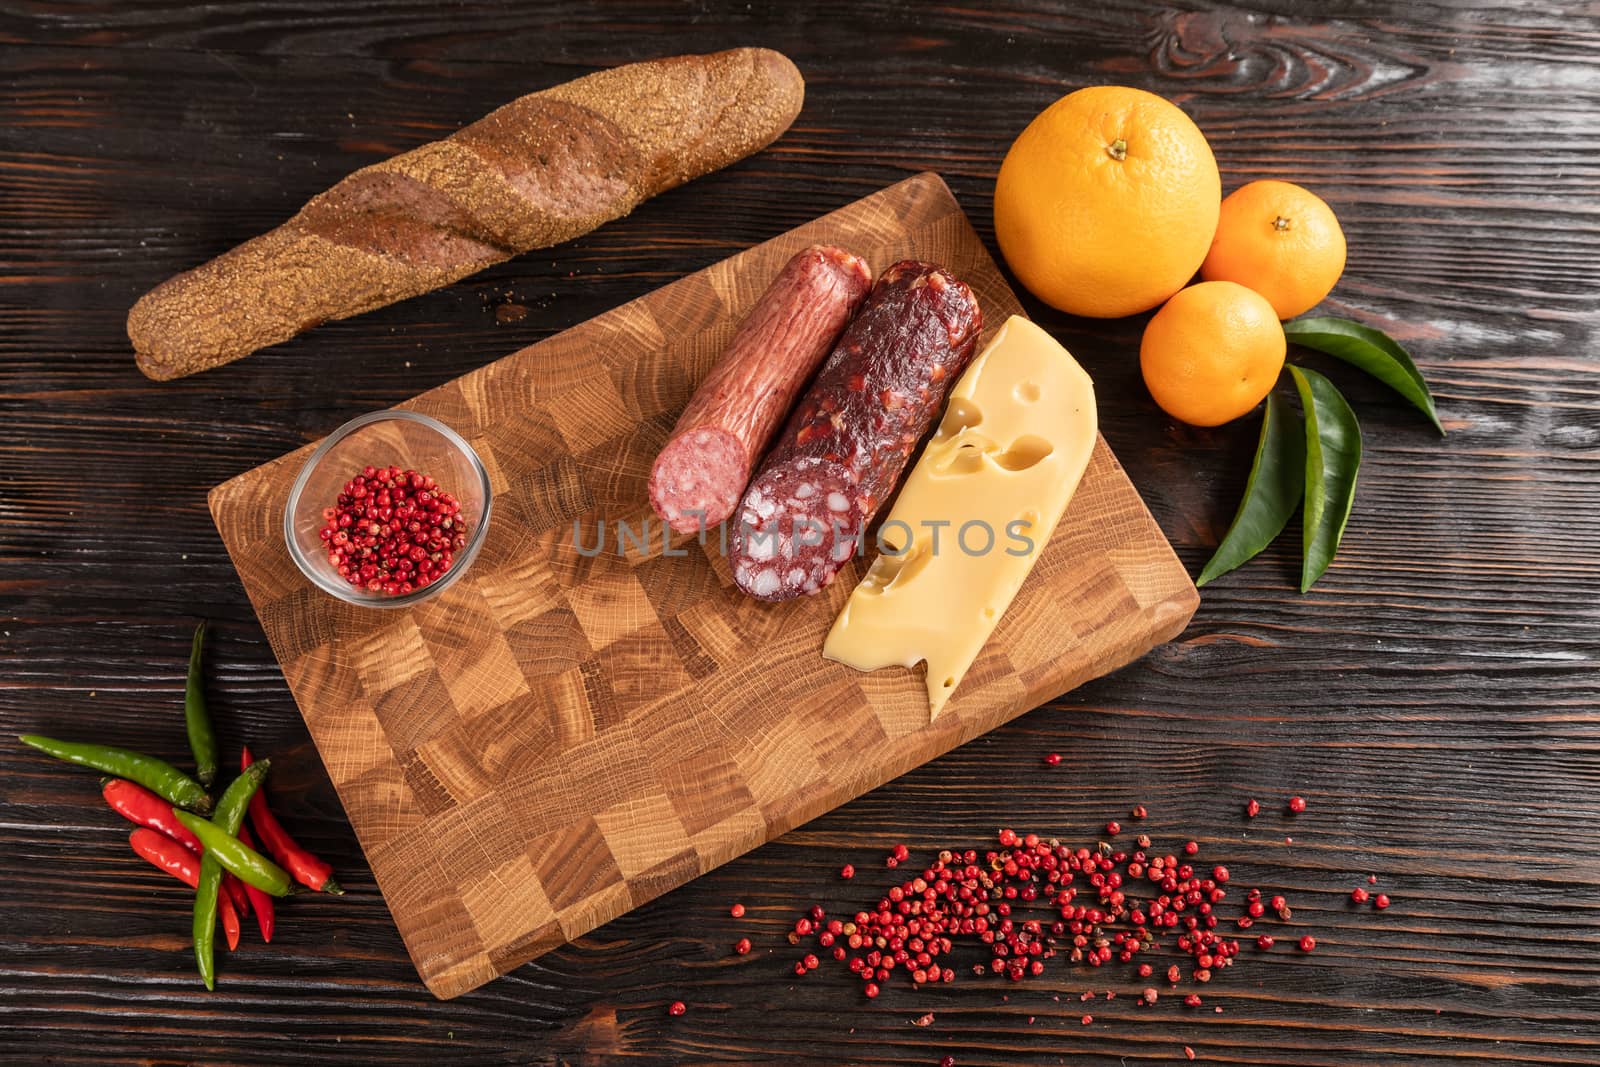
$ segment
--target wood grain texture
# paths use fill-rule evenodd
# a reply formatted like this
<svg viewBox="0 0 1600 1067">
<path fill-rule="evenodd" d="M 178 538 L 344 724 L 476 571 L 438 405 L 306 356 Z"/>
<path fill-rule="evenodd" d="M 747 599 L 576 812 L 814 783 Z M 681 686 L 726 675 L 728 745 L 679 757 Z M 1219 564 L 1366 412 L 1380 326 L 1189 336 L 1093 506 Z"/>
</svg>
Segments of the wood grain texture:
<svg viewBox="0 0 1600 1067">
<path fill-rule="evenodd" d="M 313 589 L 288 555 L 278 521 L 312 444 L 229 481 L 209 494 L 212 513 L 419 972 L 436 996 L 451 998 L 635 908 L 1083 682 L 1123 666 L 1182 631 L 1199 600 L 1191 581 L 1103 441 L 1029 579 L 942 715 L 931 723 L 921 670 L 889 669 L 865 674 L 820 658 L 823 638 L 868 564 L 859 558 L 824 593 L 777 606 L 756 602 L 733 587 L 721 530 L 666 538 L 648 503 L 647 474 L 681 409 L 771 280 L 798 250 L 821 242 L 849 249 L 880 269 L 906 258 L 938 263 L 972 287 L 988 323 L 980 348 L 1020 306 L 941 178 L 929 173 L 908 179 L 402 404 L 439 419 L 465 437 L 489 470 L 495 498 L 482 553 L 456 583 L 417 607 L 395 612 L 351 607 Z M 377 452 L 348 461 L 430 468 L 410 453 Z"/>
<path fill-rule="evenodd" d="M 341 4 L 106 2 L 9 4 L 0 23 L 0 729 L 96 733 L 180 761 L 183 666 L 193 617 L 215 619 L 211 690 L 222 739 L 274 757 L 274 800 L 290 829 L 333 861 L 350 895 L 286 903 L 275 942 L 222 956 L 212 996 L 191 975 L 186 891 L 134 857 L 89 777 L 0 746 L 0 1054 L 23 1062 L 524 1063 L 838 1062 L 1105 1065 L 1181 1062 L 1299 1065 L 1594 1063 L 1600 1012 L 1596 888 L 1600 883 L 1600 588 L 1591 533 L 1600 525 L 1600 225 L 1600 44 L 1593 5 L 1513 3 L 1007 4 L 461 3 L 360 0 Z M 1350 265 L 1324 310 L 1383 325 L 1409 344 L 1436 393 L 1450 436 L 1442 442 L 1401 402 L 1342 366 L 1320 361 L 1361 415 L 1367 454 L 1350 530 L 1336 565 L 1308 596 L 1294 593 L 1295 537 L 1212 586 L 1182 639 L 874 791 L 473 993 L 438 1004 L 420 984 L 205 508 L 205 491 L 366 411 L 404 400 L 923 169 L 941 172 L 992 250 L 989 202 L 1001 154 L 1028 119 L 1065 90 L 1104 81 L 1132 84 L 1178 99 L 1212 140 L 1227 190 L 1258 176 L 1304 181 L 1331 202 L 1350 240 Z M 808 76 L 807 108 L 772 150 L 664 196 L 590 237 L 181 383 L 157 387 L 138 377 L 121 327 L 128 305 L 152 284 L 274 225 L 341 174 L 459 127 L 513 96 L 614 62 L 750 43 L 783 49 Z M 1247 960 L 1206 991 L 1224 1015 L 1189 1014 L 1172 997 L 1138 1015 L 1103 1001 L 1083 1028 L 1075 993 L 1133 977 L 1060 971 L 1048 983 L 1011 989 L 984 980 L 865 1004 L 844 980 L 795 981 L 782 933 L 800 904 L 870 905 L 883 881 L 837 882 L 839 865 L 874 866 L 890 842 L 977 844 L 1007 823 L 1084 841 L 1140 800 L 1159 839 L 1193 838 L 1246 882 L 1289 892 L 1322 946 L 1313 957 Z M 1097 381 L 1103 434 L 1193 574 L 1231 518 L 1256 439 L 1253 421 L 1209 431 L 1173 426 L 1146 398 L 1134 359 L 1143 319 L 1087 323 L 1023 302 L 1069 348 Z M 1242 821 L 1238 801 L 1307 795 L 1306 816 Z M 1343 901 L 1370 868 L 1397 901 L 1382 918 Z M 1046 776 L 1038 757 L 1054 749 L 1067 763 Z"/>
</svg>

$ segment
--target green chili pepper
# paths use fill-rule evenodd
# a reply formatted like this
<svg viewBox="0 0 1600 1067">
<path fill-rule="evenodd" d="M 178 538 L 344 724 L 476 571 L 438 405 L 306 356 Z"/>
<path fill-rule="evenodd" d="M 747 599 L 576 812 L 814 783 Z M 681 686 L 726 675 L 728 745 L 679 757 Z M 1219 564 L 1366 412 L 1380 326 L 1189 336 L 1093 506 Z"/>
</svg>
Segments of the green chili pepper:
<svg viewBox="0 0 1600 1067">
<path fill-rule="evenodd" d="M 131 750 L 89 743 L 62 741 L 37 735 L 19 735 L 20 741 L 58 759 L 98 770 L 104 773 L 136 782 L 176 805 L 204 814 L 212 811 L 212 801 L 202 786 L 169 763 Z"/>
<path fill-rule="evenodd" d="M 1202 586 L 1241 565 L 1259 553 L 1279 535 L 1300 503 L 1304 492 L 1305 460 L 1305 433 L 1288 405 L 1269 392 L 1256 454 L 1241 503 L 1229 529 L 1196 581 L 1196 586 Z"/>
<path fill-rule="evenodd" d="M 1445 433 L 1437 413 L 1432 396 L 1420 372 L 1404 348 L 1382 331 L 1347 319 L 1326 317 L 1292 321 L 1284 325 L 1286 340 L 1338 358 L 1372 375 L 1398 393 L 1429 418 L 1441 435 Z"/>
<path fill-rule="evenodd" d="M 206 626 L 204 621 L 197 626 L 193 637 L 187 679 L 185 699 L 185 716 L 189 744 L 195 759 L 198 779 L 208 790 L 214 783 L 218 767 L 218 749 L 215 735 L 207 710 L 201 668 L 202 652 Z"/>
<path fill-rule="evenodd" d="M 214 944 L 219 892 L 224 871 L 209 839 L 195 832 L 204 847 L 196 890 L 192 929 L 197 968 L 208 990 L 214 988 Z M 250 802 L 266 776 L 270 761 L 262 759 L 248 767 L 226 789 L 217 804 L 214 823 L 199 819 L 194 820 L 216 832 L 235 835 L 239 832 Z M 181 819 L 184 814 L 173 812 Z"/>
<path fill-rule="evenodd" d="M 206 848 L 206 857 L 214 856 L 222 868 L 235 875 L 243 881 L 273 896 L 281 897 L 299 891 L 286 871 L 275 863 L 208 820 L 183 811 L 176 811 L 176 815 L 201 841 Z"/>
<path fill-rule="evenodd" d="M 1352 507 L 1361 456 L 1360 426 L 1348 403 L 1327 378 L 1315 371 L 1290 365 L 1299 394 L 1305 419 L 1306 466 L 1303 525 L 1304 531 L 1301 589 L 1305 593 L 1326 570 L 1336 553 Z"/>
</svg>

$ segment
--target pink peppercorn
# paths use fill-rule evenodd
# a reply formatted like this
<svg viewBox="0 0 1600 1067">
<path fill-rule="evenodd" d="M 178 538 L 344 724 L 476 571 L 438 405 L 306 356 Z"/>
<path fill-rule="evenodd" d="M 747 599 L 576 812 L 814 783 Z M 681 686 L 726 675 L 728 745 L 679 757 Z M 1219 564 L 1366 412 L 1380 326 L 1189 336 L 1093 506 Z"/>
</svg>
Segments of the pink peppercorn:
<svg viewBox="0 0 1600 1067">
<path fill-rule="evenodd" d="M 680 1016 L 684 1015 L 687 1009 L 685 1003 L 680 1000 L 672 1002 L 667 1009 L 670 1016 Z"/>
<path fill-rule="evenodd" d="M 1061 756 L 1057 753 L 1051 752 L 1044 757 L 1044 763 L 1048 766 L 1058 766 L 1061 762 Z"/>
<path fill-rule="evenodd" d="M 1301 797 L 1297 795 L 1289 798 L 1288 803 L 1289 810 L 1294 813 L 1300 813 L 1306 810 L 1306 801 Z"/>
<path fill-rule="evenodd" d="M 1302 936 L 1298 943 L 1299 949 L 1303 952 L 1312 952 L 1316 947 L 1316 942 L 1314 938 L 1309 935 Z"/>
<path fill-rule="evenodd" d="M 1260 805 L 1258 801 L 1252 798 L 1247 801 L 1245 809 L 1247 817 L 1252 818 L 1256 817 L 1259 813 L 1260 809 Z"/>
<path fill-rule="evenodd" d="M 1386 894 L 1380 893 L 1373 898 L 1373 903 L 1376 908 L 1380 910 L 1388 908 L 1390 904 L 1390 899 Z"/>
<path fill-rule="evenodd" d="M 1358 886 L 1351 891 L 1350 896 L 1351 902 L 1359 904 L 1366 903 L 1369 898 L 1369 892 L 1364 888 Z"/>
</svg>

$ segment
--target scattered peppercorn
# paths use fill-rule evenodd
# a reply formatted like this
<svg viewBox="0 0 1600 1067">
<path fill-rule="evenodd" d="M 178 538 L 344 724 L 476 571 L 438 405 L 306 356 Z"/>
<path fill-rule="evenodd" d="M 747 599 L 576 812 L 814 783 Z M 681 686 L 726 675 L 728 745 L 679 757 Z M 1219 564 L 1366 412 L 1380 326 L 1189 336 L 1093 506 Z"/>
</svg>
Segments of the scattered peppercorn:
<svg viewBox="0 0 1600 1067">
<path fill-rule="evenodd" d="M 1288 804 L 1289 810 L 1294 813 L 1300 813 L 1306 811 L 1306 801 L 1301 797 L 1297 795 L 1289 797 Z"/>
<path fill-rule="evenodd" d="M 1188 855 L 1193 855 L 1197 853 L 1199 849 L 1197 842 L 1190 840 L 1183 845 L 1183 851 Z"/>
<path fill-rule="evenodd" d="M 1260 811 L 1260 805 L 1258 801 L 1252 798 L 1247 801 L 1245 809 L 1247 817 L 1252 818 L 1256 817 Z"/>
<path fill-rule="evenodd" d="M 1158 990 L 1153 987 L 1148 987 L 1143 990 L 1143 999 L 1148 1004 L 1153 1004 L 1157 1002 L 1159 998 Z"/>
<path fill-rule="evenodd" d="M 1132 809 L 1131 813 L 1133 818 L 1138 819 L 1144 819 L 1147 815 L 1147 810 L 1145 806 L 1141 804 L 1137 804 Z"/>
<path fill-rule="evenodd" d="M 1187 1007 L 1197 1007 L 1201 1006 L 1203 1002 L 1201 997 L 1197 994 L 1192 993 L 1185 996 L 1184 1003 Z"/>
<path fill-rule="evenodd" d="M 847 880 L 853 878 L 855 873 L 854 865 L 846 864 L 840 869 L 840 878 Z"/>
<path fill-rule="evenodd" d="M 668 1008 L 669 1015 L 674 1016 L 681 1016 L 685 1014 L 687 1009 L 685 1003 L 679 999 L 671 1003 Z"/>
<path fill-rule="evenodd" d="M 1044 757 L 1044 763 L 1048 766 L 1058 766 L 1061 762 L 1061 756 L 1057 753 L 1053 752 L 1048 754 Z"/>
<path fill-rule="evenodd" d="M 946 1055 L 941 1058 L 940 1063 L 940 1067 L 956 1067 L 956 1058 L 952 1055 Z"/>
<path fill-rule="evenodd" d="M 1309 953 L 1315 950 L 1316 944 L 1315 938 L 1309 935 L 1305 935 L 1299 939 L 1298 946 L 1301 951 Z"/>
<path fill-rule="evenodd" d="M 1119 823 L 1115 821 L 1110 821 L 1105 826 L 1105 832 L 1110 836 L 1115 836 L 1121 833 L 1121 827 Z"/>
<path fill-rule="evenodd" d="M 741 903 L 735 903 L 730 908 L 730 915 L 734 918 L 742 918 L 745 913 L 745 906 Z"/>
<path fill-rule="evenodd" d="M 1373 903 L 1376 908 L 1380 910 L 1387 909 L 1390 904 L 1390 899 L 1386 894 L 1380 893 L 1373 898 Z"/>
<path fill-rule="evenodd" d="M 1369 892 L 1364 888 L 1358 886 L 1351 891 L 1350 896 L 1351 901 L 1357 904 L 1366 903 L 1369 898 Z"/>
<path fill-rule="evenodd" d="M 1275 945 L 1275 940 L 1272 936 L 1263 934 L 1257 938 L 1257 946 L 1262 950 L 1269 950 Z"/>
<path fill-rule="evenodd" d="M 807 936 L 859 979 L 868 999 L 878 997 L 897 970 L 915 987 L 953 982 L 958 974 L 947 962 L 957 940 L 976 942 L 986 955 L 971 970 L 1017 982 L 1042 975 L 1052 957 L 1093 968 L 1129 964 L 1146 980 L 1157 971 L 1143 954 L 1155 950 L 1168 930 L 1191 964 L 1164 968 L 1167 981 L 1176 988 L 1187 977 L 1203 985 L 1235 962 L 1240 943 L 1217 930 L 1229 892 L 1230 873 L 1220 863 L 1206 873 L 1172 855 L 1156 854 L 1142 833 L 1138 851 L 1123 851 L 1103 840 L 1094 848 L 1069 846 L 1006 828 L 997 831 L 998 849 L 941 849 L 887 888 L 873 906 L 829 920 L 820 904 L 801 913 L 786 936 L 797 947 Z M 1260 889 L 1250 889 L 1235 924 L 1244 931 L 1266 910 Z M 821 952 L 802 956 L 793 967 L 798 976 L 820 967 Z M 894 864 L 912 858 L 908 847 L 900 844 L 886 856 Z M 1288 903 L 1278 895 L 1271 901 L 1286 913 Z M 1190 841 L 1183 852 L 1193 856 L 1199 844 Z"/>
<path fill-rule="evenodd" d="M 1092 1015 L 1086 1014 L 1081 1017 L 1081 1024 L 1086 1026 L 1092 1024 L 1093 1020 Z"/>
<path fill-rule="evenodd" d="M 733 945 L 735 953 L 742 955 L 748 954 L 751 949 L 751 941 L 747 938 L 741 938 Z"/>
</svg>

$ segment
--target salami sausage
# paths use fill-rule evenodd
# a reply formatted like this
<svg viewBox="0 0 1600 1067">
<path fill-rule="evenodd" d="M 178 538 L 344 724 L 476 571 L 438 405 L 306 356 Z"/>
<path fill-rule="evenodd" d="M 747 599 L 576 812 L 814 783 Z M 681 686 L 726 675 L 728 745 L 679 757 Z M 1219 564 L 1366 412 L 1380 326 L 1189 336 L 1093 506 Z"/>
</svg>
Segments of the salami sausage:
<svg viewBox="0 0 1600 1067">
<path fill-rule="evenodd" d="M 818 592 L 860 548 L 872 519 L 893 494 L 912 451 L 935 420 L 949 390 L 973 356 L 982 322 L 981 311 L 969 287 L 935 264 L 909 260 L 893 265 L 883 274 L 792 415 L 740 503 L 730 541 L 730 561 L 735 581 L 746 593 L 773 602 Z"/>
<path fill-rule="evenodd" d="M 811 246 L 791 258 L 741 324 L 721 359 L 703 382 L 680 417 L 671 436 L 653 464 L 648 489 L 653 509 L 672 529 L 687 533 L 719 525 L 732 514 L 760 457 L 799 392 L 828 353 L 873 284 L 869 267 L 852 253 L 835 247 Z"/>
</svg>

